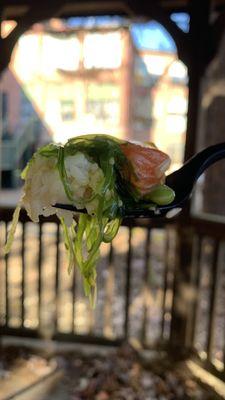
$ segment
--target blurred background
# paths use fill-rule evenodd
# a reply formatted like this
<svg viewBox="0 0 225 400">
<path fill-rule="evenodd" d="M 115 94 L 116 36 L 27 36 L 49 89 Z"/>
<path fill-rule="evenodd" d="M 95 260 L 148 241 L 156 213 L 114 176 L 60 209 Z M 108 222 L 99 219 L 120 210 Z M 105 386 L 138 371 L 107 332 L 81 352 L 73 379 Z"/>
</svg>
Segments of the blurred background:
<svg viewBox="0 0 225 400">
<path fill-rule="evenodd" d="M 36 147 L 52 141 L 64 143 L 68 139 L 77 135 L 92 133 L 110 134 L 120 138 L 154 142 L 171 156 L 173 170 L 181 165 L 183 158 L 186 128 L 187 98 L 187 68 L 178 58 L 174 42 L 163 26 L 154 21 L 146 23 L 142 22 L 132 23 L 121 17 L 79 17 L 66 20 L 54 19 L 35 25 L 19 38 L 9 66 L 1 78 L 1 111 L 3 122 L 1 135 L 2 157 L 2 188 L 19 187 L 18 175 L 21 169 Z M 188 30 L 188 14 L 173 14 L 174 19 L 181 24 L 184 30 Z M 4 37 L 13 28 L 15 21 L 4 21 L 2 29 Z M 14 154 L 14 145 L 18 149 Z"/>
<path fill-rule="evenodd" d="M 191 202 L 179 218 L 170 220 L 125 220 L 113 244 L 101 246 L 101 259 L 98 266 L 98 297 L 96 306 L 93 310 L 84 295 L 79 272 L 75 268 L 69 276 L 61 229 L 56 218 L 46 218 L 36 225 L 30 222 L 25 212 L 21 213 L 20 220 L 11 252 L 5 257 L 2 250 L 14 209 L 20 198 L 22 185 L 21 172 L 32 155 L 39 147 L 50 142 L 66 142 L 69 138 L 83 134 L 108 134 L 123 139 L 153 142 L 171 157 L 170 172 L 178 169 L 184 161 L 206 146 L 224 141 L 224 69 L 225 37 L 222 32 L 219 41 L 214 34 L 214 42 L 207 41 L 211 23 L 217 20 L 222 27 L 225 5 L 222 1 L 204 2 L 183 1 L 181 7 L 171 3 L 168 7 L 159 1 L 163 18 L 148 18 L 142 8 L 142 17 L 129 13 L 104 12 L 103 1 L 96 9 L 96 13 L 68 12 L 67 17 L 40 19 L 18 36 L 8 66 L 2 69 L 0 77 L 0 334 L 1 341 L 0 376 L 2 391 L 0 399 L 5 400 L 13 398 L 93 400 L 146 399 L 210 399 L 225 398 L 224 378 L 225 342 L 225 248 L 224 201 L 225 195 L 224 162 L 216 164 L 199 179 Z M 13 4 L 10 8 L 4 7 L 1 22 L 1 41 L 7 40 L 20 25 L 23 12 L 18 17 Z M 204 59 L 203 53 L 213 49 L 212 43 L 218 44 L 212 56 Z M 63 351 L 69 343 L 73 343 L 66 356 Z M 208 25 L 199 22 L 199 14 L 203 19 Z M 116 352 L 109 356 L 112 345 Z M 189 48 L 186 40 L 187 36 L 192 44 Z M 114 366 L 118 369 L 118 374 L 114 376 Z M 182 40 L 177 40 L 177 29 Z M 40 12 L 35 7 L 34 16 Z M 53 388 L 53 395 L 46 394 Z M 42 386 L 35 389 L 40 380 Z"/>
</svg>

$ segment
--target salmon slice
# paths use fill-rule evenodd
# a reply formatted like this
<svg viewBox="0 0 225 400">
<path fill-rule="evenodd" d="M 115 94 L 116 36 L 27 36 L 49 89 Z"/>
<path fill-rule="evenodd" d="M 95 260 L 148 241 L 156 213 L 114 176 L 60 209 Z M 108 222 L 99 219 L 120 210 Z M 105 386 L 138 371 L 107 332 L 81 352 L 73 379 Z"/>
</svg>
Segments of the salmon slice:
<svg viewBox="0 0 225 400">
<path fill-rule="evenodd" d="M 124 179 L 128 180 L 137 191 L 143 196 L 147 194 L 156 186 L 164 183 L 165 179 L 165 172 L 168 168 L 170 164 L 170 159 L 168 155 L 158 149 L 140 145 L 133 143 L 127 142 L 120 145 L 121 150 L 131 164 L 132 168 L 128 167 L 124 173 Z"/>
</svg>

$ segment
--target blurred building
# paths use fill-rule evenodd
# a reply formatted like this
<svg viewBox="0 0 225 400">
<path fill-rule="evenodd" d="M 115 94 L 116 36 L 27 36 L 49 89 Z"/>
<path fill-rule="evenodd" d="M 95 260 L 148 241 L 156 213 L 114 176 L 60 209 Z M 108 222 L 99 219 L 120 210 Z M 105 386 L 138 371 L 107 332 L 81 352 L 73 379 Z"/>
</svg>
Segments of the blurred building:
<svg viewBox="0 0 225 400">
<path fill-rule="evenodd" d="M 165 151 L 170 155 L 172 162 L 172 169 L 174 170 L 182 164 L 183 158 L 184 145 L 186 137 L 186 119 L 188 98 L 187 77 L 187 71 L 185 65 L 177 59 L 176 53 L 156 51 L 142 51 L 140 54 L 146 66 L 152 81 L 152 85 L 150 93 L 152 106 L 151 111 L 151 115 L 152 123 L 150 129 L 150 139 L 160 148 Z"/>
<path fill-rule="evenodd" d="M 7 69 L 2 75 L 0 83 L 0 99 L 2 123 L 0 127 L 0 187 L 14 187 L 20 185 L 20 173 L 35 150 L 41 143 L 42 136 L 47 136 L 47 131 L 35 110 L 32 103 L 25 93 L 23 87 L 18 80 L 18 79 L 10 69 Z"/>
<path fill-rule="evenodd" d="M 39 125 L 34 138 L 29 141 L 37 146 L 49 141 L 65 142 L 69 138 L 80 134 L 97 133 L 111 134 L 116 137 L 155 142 L 158 146 L 169 153 L 173 161 L 173 168 L 182 162 L 186 125 L 187 92 L 186 81 L 186 70 L 183 64 L 178 61 L 175 51 L 145 50 L 136 45 L 131 28 L 125 24 L 113 26 L 74 26 L 56 19 L 43 24 L 38 24 L 20 38 L 14 51 L 10 69 L 5 73 L 1 82 L 2 108 L 5 124 L 2 135 L 3 140 L 6 134 L 15 139 L 21 131 L 27 131 L 29 138 L 33 137 L 34 127 L 29 124 L 39 120 Z M 18 158 L 23 156 L 18 154 L 15 168 L 20 169 L 21 162 Z M 24 148 L 28 138 L 23 137 Z M 12 168 L 12 164 L 6 168 Z M 2 165 L 3 170 L 7 166 Z"/>
<path fill-rule="evenodd" d="M 134 137 L 141 133 L 141 139 L 147 140 L 149 135 L 150 116 L 149 75 L 145 66 L 133 44 L 129 29 L 125 27 L 84 29 L 80 28 L 68 28 L 56 25 L 52 22 L 47 25 L 40 25 L 20 38 L 14 59 L 13 66 L 14 74 L 18 76 L 28 96 L 35 104 L 41 119 L 45 121 L 54 140 L 64 142 L 69 138 L 76 135 L 91 133 L 105 133 L 121 137 Z M 137 102 L 139 97 L 141 105 Z"/>
</svg>

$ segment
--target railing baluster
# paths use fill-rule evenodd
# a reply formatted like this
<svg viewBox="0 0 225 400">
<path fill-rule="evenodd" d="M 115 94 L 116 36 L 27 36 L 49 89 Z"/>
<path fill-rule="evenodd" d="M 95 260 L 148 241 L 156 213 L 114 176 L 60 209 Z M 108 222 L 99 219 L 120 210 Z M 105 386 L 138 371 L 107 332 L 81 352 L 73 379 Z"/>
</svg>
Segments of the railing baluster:
<svg viewBox="0 0 225 400">
<path fill-rule="evenodd" d="M 223 262 L 222 266 L 223 270 L 223 276 L 222 287 L 222 291 L 225 292 L 225 241 L 223 241 L 223 249 L 224 247 L 223 256 Z M 223 373 L 225 377 L 225 330 L 224 328 L 223 341 Z M 225 309 L 225 305 L 223 302 L 223 323 L 225 326 L 225 312 L 224 314 Z"/>
<path fill-rule="evenodd" d="M 163 341 L 164 337 L 165 324 L 166 306 L 166 300 L 168 285 L 168 281 L 169 261 L 169 233 L 167 229 L 166 230 L 165 234 L 166 236 L 165 241 L 164 260 L 164 275 L 163 279 L 164 279 L 163 283 L 163 287 L 162 306 L 162 310 L 161 329 L 161 341 Z"/>
<path fill-rule="evenodd" d="M 74 267 L 71 273 L 72 279 L 72 318 L 71 329 L 72 333 L 75 333 L 76 327 L 76 309 L 75 305 L 76 299 L 76 268 Z"/>
<path fill-rule="evenodd" d="M 222 265 L 221 280 L 221 290 L 224 294 L 225 290 L 225 241 L 224 239 L 221 243 L 222 247 Z M 222 348 L 223 354 L 223 360 L 222 358 L 223 366 L 223 373 L 225 377 L 225 329 L 223 329 L 223 350 Z M 224 314 L 225 309 L 225 305 L 223 302 L 223 309 L 222 307 L 223 317 L 223 326 L 225 326 L 225 312 Z"/>
<path fill-rule="evenodd" d="M 21 297 L 21 324 L 22 328 L 24 326 L 25 314 L 25 235 L 26 227 L 25 223 L 22 223 L 22 235 L 21 239 L 22 241 L 21 252 L 22 268 L 21 287 L 21 292 L 22 290 Z"/>
<path fill-rule="evenodd" d="M 200 291 L 200 285 L 201 269 L 201 265 L 202 243 L 202 237 L 203 236 L 199 235 L 196 238 L 196 254 L 195 259 L 196 263 L 192 266 L 193 271 L 192 272 L 192 286 L 194 293 L 193 301 L 191 305 L 191 313 L 189 325 L 189 335 L 190 345 L 194 347 L 195 336 L 197 317 L 199 303 Z"/>
<path fill-rule="evenodd" d="M 149 287 L 150 267 L 149 263 L 150 253 L 150 245 L 151 231 L 148 227 L 147 232 L 145 244 L 144 267 L 144 273 L 143 280 L 144 278 L 143 299 L 143 317 L 141 333 L 141 340 L 143 344 L 146 344 L 147 332 L 147 327 L 149 310 L 149 306 L 148 302 L 149 298 Z"/>
<path fill-rule="evenodd" d="M 193 226 L 184 224 L 180 221 L 178 222 L 176 232 L 176 236 L 175 257 L 173 287 L 173 297 L 171 313 L 170 343 L 175 348 L 177 352 L 181 354 L 187 344 L 187 333 L 190 299 L 186 294 L 188 289 L 190 291 L 191 277 L 191 270 L 193 247 L 193 233 L 194 235 Z"/>
<path fill-rule="evenodd" d="M 124 333 L 125 339 L 128 339 L 129 333 L 129 315 L 130 299 L 131 279 L 131 268 L 132 252 L 132 248 L 131 244 L 132 238 L 132 229 L 133 228 L 129 227 L 128 250 L 127 254 L 126 273 L 126 277 L 125 296 L 125 312 L 124 329 Z"/>
<path fill-rule="evenodd" d="M 56 262 L 55 281 L 55 307 L 54 324 L 54 328 L 56 334 L 58 330 L 58 320 L 59 302 L 59 276 L 60 258 L 60 247 L 59 249 L 60 243 L 60 226 L 61 225 L 57 224 L 56 239 L 56 244 L 55 242 L 56 248 Z"/>
<path fill-rule="evenodd" d="M 93 307 L 89 304 L 88 305 L 88 332 L 91 337 L 93 335 L 95 322 L 94 311 Z"/>
<path fill-rule="evenodd" d="M 110 246 L 108 258 L 108 266 L 107 270 L 108 274 L 106 284 L 106 298 L 104 308 L 104 335 L 109 337 L 113 335 L 112 320 L 112 312 L 113 296 L 114 290 L 115 272 L 113 262 L 114 251 L 113 246 L 111 243 Z"/>
<path fill-rule="evenodd" d="M 212 356 L 213 345 L 214 335 L 215 322 L 216 306 L 218 275 L 218 256 L 220 244 L 219 240 L 216 240 L 214 246 L 213 250 L 213 254 L 210 279 L 211 278 L 212 279 L 212 283 L 210 296 L 209 311 L 208 337 L 207 338 L 207 360 L 211 362 Z"/>
<path fill-rule="evenodd" d="M 41 322 L 42 296 L 42 231 L 43 231 L 42 227 L 42 223 L 40 221 L 39 226 L 39 243 L 38 262 L 38 321 L 39 329 L 41 328 L 42 320 Z"/>
<path fill-rule="evenodd" d="M 75 265 L 71 273 L 72 285 L 72 321 L 71 330 L 74 335 L 76 328 L 76 306 L 75 308 L 76 301 L 76 268 Z"/>
<path fill-rule="evenodd" d="M 8 272 L 9 267 L 8 258 L 9 260 L 9 256 L 7 253 L 5 256 L 5 323 L 6 327 L 8 326 L 9 318 L 9 270 Z M 6 221 L 5 238 L 7 237 L 8 224 Z"/>
<path fill-rule="evenodd" d="M 5 268 L 5 263 L 2 262 L 4 258 L 3 251 L 3 244 L 5 241 L 5 224 L 1 222 L 1 219 L 0 222 L 0 336 L 1 334 L 1 327 L 4 325 L 5 321 L 5 299 L 3 295 L 3 294 L 5 290 L 5 284 L 4 279 L 5 281 L 4 273 L 3 264 Z"/>
</svg>

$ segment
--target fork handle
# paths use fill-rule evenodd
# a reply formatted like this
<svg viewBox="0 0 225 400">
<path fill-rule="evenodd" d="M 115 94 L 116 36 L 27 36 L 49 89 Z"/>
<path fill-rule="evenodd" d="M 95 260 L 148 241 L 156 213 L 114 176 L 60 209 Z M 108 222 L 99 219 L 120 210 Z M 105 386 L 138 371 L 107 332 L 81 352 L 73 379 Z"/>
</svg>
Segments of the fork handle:
<svg viewBox="0 0 225 400">
<path fill-rule="evenodd" d="M 173 188 L 173 183 L 177 181 L 180 175 L 180 183 L 182 187 L 185 187 L 189 190 L 194 184 L 201 174 L 210 166 L 221 159 L 225 158 L 225 142 L 222 143 L 216 144 L 208 147 L 193 156 L 193 157 L 186 161 L 184 165 L 178 170 L 173 172 L 172 174 L 168 175 L 166 183 Z"/>
<path fill-rule="evenodd" d="M 166 180 L 166 184 L 171 187 L 175 191 L 176 195 L 176 202 L 179 199 L 183 200 L 189 197 L 195 183 L 202 173 L 210 166 L 221 159 L 225 158 L 225 142 L 210 146 L 201 151 L 188 160 L 181 168 L 175 171 L 171 174 L 167 176 Z"/>
<path fill-rule="evenodd" d="M 216 144 L 208 147 L 197 154 L 191 158 L 188 162 L 192 167 L 193 168 L 193 172 L 196 176 L 196 179 L 210 166 L 216 162 L 224 158 L 225 158 L 225 142 L 221 142 L 223 143 Z"/>
</svg>

